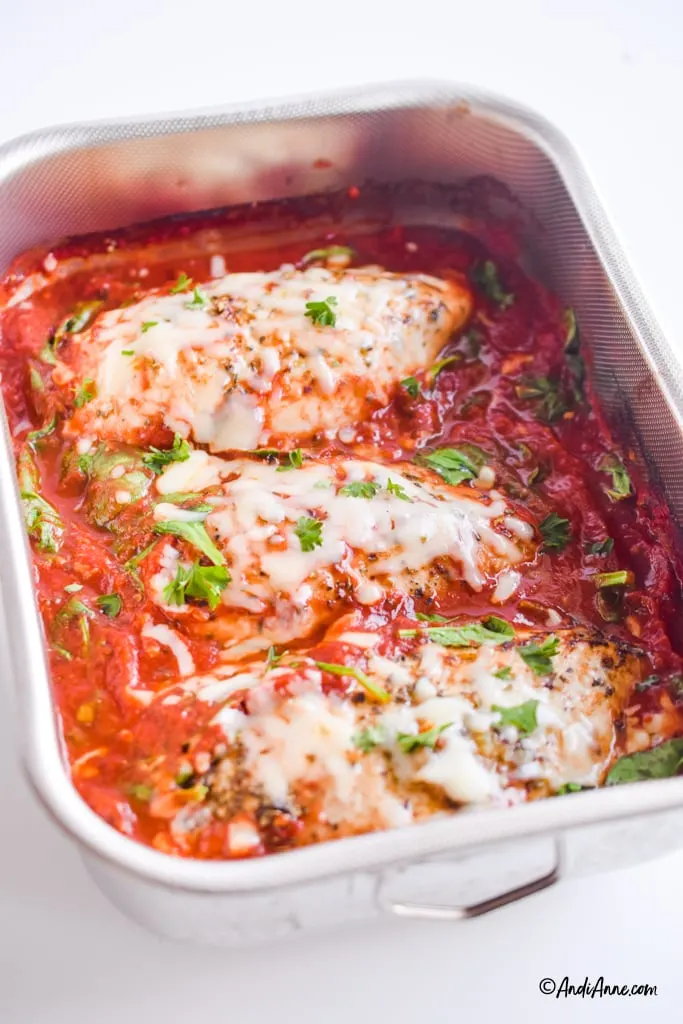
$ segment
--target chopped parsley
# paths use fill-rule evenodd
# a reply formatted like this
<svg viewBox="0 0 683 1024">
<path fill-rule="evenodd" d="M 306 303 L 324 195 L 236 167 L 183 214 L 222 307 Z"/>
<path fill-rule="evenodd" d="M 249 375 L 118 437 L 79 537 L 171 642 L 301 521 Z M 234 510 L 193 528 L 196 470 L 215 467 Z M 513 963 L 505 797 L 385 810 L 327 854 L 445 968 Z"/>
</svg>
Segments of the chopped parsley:
<svg viewBox="0 0 683 1024">
<path fill-rule="evenodd" d="M 83 589 L 83 585 L 79 583 L 75 582 L 64 587 L 64 591 L 70 594 L 79 592 Z"/>
<path fill-rule="evenodd" d="M 159 534 L 168 534 L 176 536 L 184 540 L 198 550 L 210 560 L 214 566 L 225 565 L 225 558 L 210 538 L 203 523 L 170 520 L 159 522 L 155 525 L 155 532 Z"/>
<path fill-rule="evenodd" d="M 587 545 L 587 553 L 602 556 L 608 556 L 613 551 L 614 545 L 614 541 L 612 537 L 607 537 L 602 540 Z"/>
<path fill-rule="evenodd" d="M 539 529 L 544 541 L 542 551 L 560 551 L 564 549 L 572 536 L 569 520 L 558 516 L 554 511 L 548 515 L 539 525 Z"/>
<path fill-rule="evenodd" d="M 333 308 L 337 306 L 337 298 L 329 295 L 325 301 L 311 301 L 306 303 L 305 312 L 305 316 L 310 319 L 312 323 L 318 326 L 327 326 L 334 327 L 336 324 L 336 314 Z"/>
<path fill-rule="evenodd" d="M 309 552 L 322 545 L 322 529 L 323 525 L 322 521 L 312 517 L 302 516 L 297 521 L 294 532 L 300 542 L 302 552 Z"/>
<path fill-rule="evenodd" d="M 203 294 L 199 288 L 195 287 L 193 291 L 192 298 L 184 304 L 186 309 L 191 310 L 199 310 L 204 308 L 208 301 L 207 297 Z"/>
<path fill-rule="evenodd" d="M 447 618 L 438 614 L 430 614 L 418 612 L 415 613 L 415 617 L 418 621 L 422 621 L 435 623 L 444 623 L 448 621 Z"/>
<path fill-rule="evenodd" d="M 429 369 L 429 376 L 433 382 L 445 368 L 450 365 L 458 362 L 463 358 L 459 352 L 446 357 L 438 361 Z"/>
<path fill-rule="evenodd" d="M 573 782 L 569 782 L 560 786 L 556 792 L 557 796 L 583 791 L 584 789 L 592 787 L 585 787 L 580 784 Z"/>
<path fill-rule="evenodd" d="M 303 454 L 301 449 L 297 448 L 287 454 L 287 459 L 286 463 L 278 467 L 277 472 L 281 472 L 301 468 L 303 464 Z"/>
<path fill-rule="evenodd" d="M 628 473 L 622 462 L 616 455 L 608 454 L 601 461 L 598 467 L 599 470 L 611 476 L 613 486 L 604 488 L 606 493 L 614 502 L 628 498 L 632 493 L 632 484 Z"/>
<path fill-rule="evenodd" d="M 164 599 L 170 605 L 185 605 L 187 596 L 201 601 L 206 600 L 212 612 L 220 602 L 220 595 L 231 580 L 230 574 L 224 566 L 218 565 L 205 566 L 196 561 L 189 569 L 179 565 L 175 577 L 164 589 Z"/>
<path fill-rule="evenodd" d="M 133 356 L 135 353 L 133 349 L 127 349 L 125 350 L 121 350 L 121 355 L 126 356 Z"/>
<path fill-rule="evenodd" d="M 29 445 L 35 449 L 37 443 L 53 433 L 55 431 L 57 423 L 57 418 L 55 414 L 47 425 L 41 428 L 28 433 L 26 439 Z"/>
<path fill-rule="evenodd" d="M 411 398 L 417 398 L 420 392 L 419 383 L 416 377 L 410 376 L 400 382 L 401 387 L 406 391 Z"/>
<path fill-rule="evenodd" d="M 141 333 L 145 333 L 153 327 L 158 325 L 158 321 L 146 321 L 141 324 Z M 129 349 L 128 354 L 131 353 Z"/>
<path fill-rule="evenodd" d="M 103 304 L 101 300 L 92 300 L 77 304 L 73 311 L 60 325 L 48 340 L 40 353 L 40 357 L 42 361 L 51 365 L 57 364 L 55 354 L 65 335 L 78 333 L 85 329 L 92 321 Z"/>
<path fill-rule="evenodd" d="M 369 726 L 359 731 L 352 736 L 352 741 L 355 747 L 363 753 L 368 753 L 383 742 L 384 737 L 382 731 L 378 728 L 374 726 Z"/>
<path fill-rule="evenodd" d="M 26 529 L 30 537 L 35 540 L 41 550 L 48 553 L 56 553 L 61 545 L 65 530 L 64 524 L 56 508 L 39 494 L 40 480 L 39 473 L 27 447 L 20 455 L 17 464 L 19 487 Z"/>
<path fill-rule="evenodd" d="M 156 474 L 162 473 L 165 467 L 170 464 L 176 462 L 183 462 L 189 459 L 191 451 L 190 447 L 187 441 L 176 434 L 171 448 L 164 450 L 151 446 L 150 451 L 142 456 L 142 462 Z"/>
<path fill-rule="evenodd" d="M 331 246 L 310 251 L 303 256 L 301 262 L 305 263 L 318 262 L 325 262 L 336 257 L 346 257 L 350 260 L 354 258 L 355 252 L 351 247 L 340 245 L 331 245 Z"/>
<path fill-rule="evenodd" d="M 74 398 L 74 404 L 77 408 L 81 408 L 95 398 L 95 381 L 87 377 Z"/>
<path fill-rule="evenodd" d="M 540 645 L 534 642 L 518 647 L 519 655 L 533 672 L 538 675 L 546 675 L 552 672 L 552 657 L 558 654 L 559 640 L 556 636 L 549 636 Z"/>
<path fill-rule="evenodd" d="M 512 671 L 509 666 L 505 666 L 493 672 L 493 676 L 499 679 L 504 680 L 509 680 L 512 676 Z"/>
<path fill-rule="evenodd" d="M 391 695 L 367 676 L 365 672 L 358 668 L 353 666 L 347 666 L 339 664 L 316 661 L 315 664 L 317 668 L 324 672 L 339 676 L 348 676 L 352 677 L 375 699 L 381 703 L 385 703 L 391 700 Z"/>
<path fill-rule="evenodd" d="M 120 612 L 122 608 L 122 599 L 116 592 L 98 597 L 95 602 L 105 615 L 112 618 L 117 616 Z"/>
<path fill-rule="evenodd" d="M 184 272 L 180 272 L 178 277 L 172 288 L 170 290 L 170 294 L 177 294 L 188 290 L 193 284 L 192 279 Z"/>
<path fill-rule="evenodd" d="M 514 303 L 515 297 L 514 293 L 506 291 L 502 286 L 496 264 L 491 260 L 485 260 L 474 268 L 471 276 L 474 282 L 489 300 L 502 310 L 506 309 Z"/>
<path fill-rule="evenodd" d="M 497 705 L 492 705 L 491 710 L 500 714 L 501 718 L 495 727 L 500 728 L 512 726 L 517 729 L 520 735 L 528 735 L 537 728 L 536 710 L 539 702 L 534 698 L 519 705 L 508 707 L 504 707 Z"/>
<path fill-rule="evenodd" d="M 403 753 L 408 754 L 423 748 L 434 749 L 441 733 L 452 725 L 452 722 L 448 722 L 420 733 L 415 734 L 397 733 L 397 742 Z"/>
<path fill-rule="evenodd" d="M 340 488 L 338 494 L 356 498 L 370 499 L 374 497 L 380 489 L 379 485 L 371 481 L 358 481 L 347 484 Z"/>
<path fill-rule="evenodd" d="M 414 637 L 423 636 L 430 641 L 446 647 L 461 647 L 478 646 L 485 643 L 498 644 L 504 643 L 515 636 L 514 628 L 506 621 L 496 616 L 489 616 L 480 623 L 471 623 L 460 626 L 431 626 L 421 629 L 406 629 L 398 631 L 399 637 Z"/>
<path fill-rule="evenodd" d="M 620 758 L 609 771 L 606 780 L 607 785 L 619 784 L 648 779 L 658 779 L 667 778 L 678 775 L 683 764 L 683 737 L 677 737 L 665 741 L 650 749 L 633 753 Z"/>
<path fill-rule="evenodd" d="M 516 393 L 519 398 L 534 404 L 537 418 L 547 423 L 552 423 L 561 418 L 568 409 L 560 393 L 560 386 L 557 381 L 545 376 L 540 376 L 535 378 L 527 377 L 515 388 Z"/>
<path fill-rule="evenodd" d="M 268 671 L 277 666 L 284 654 L 278 654 L 276 650 L 275 646 L 270 646 L 267 653 L 266 660 L 266 669 Z"/>
<path fill-rule="evenodd" d="M 394 482 L 389 477 L 387 480 L 386 489 L 388 493 L 401 500 L 410 502 L 412 500 L 401 485 Z"/>
<path fill-rule="evenodd" d="M 434 470 L 448 483 L 454 485 L 476 478 L 478 474 L 478 468 L 470 457 L 462 450 L 455 448 L 440 448 L 426 455 L 419 455 L 419 461 L 427 465 Z"/>
<path fill-rule="evenodd" d="M 652 687 L 658 685 L 661 681 L 660 675 L 652 674 L 636 684 L 635 689 L 638 692 L 644 692 Z"/>
</svg>

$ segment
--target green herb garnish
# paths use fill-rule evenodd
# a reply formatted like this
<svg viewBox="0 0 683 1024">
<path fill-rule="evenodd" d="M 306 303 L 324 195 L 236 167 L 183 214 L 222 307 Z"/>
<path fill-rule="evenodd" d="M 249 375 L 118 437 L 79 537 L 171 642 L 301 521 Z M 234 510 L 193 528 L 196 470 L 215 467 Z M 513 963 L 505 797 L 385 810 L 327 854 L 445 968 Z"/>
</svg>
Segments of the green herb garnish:
<svg viewBox="0 0 683 1024">
<path fill-rule="evenodd" d="M 544 541 L 542 551 L 560 551 L 564 549 L 572 536 L 570 527 L 570 523 L 568 519 L 562 518 L 553 512 L 548 515 L 539 525 L 539 529 Z"/>
<path fill-rule="evenodd" d="M 632 493 L 632 484 L 628 472 L 619 458 L 615 455 L 610 454 L 605 456 L 601 461 L 598 467 L 599 470 L 610 475 L 612 479 L 612 488 L 604 487 L 605 491 L 610 498 L 614 502 L 628 498 Z"/>
<path fill-rule="evenodd" d="M 472 459 L 462 450 L 455 448 L 442 448 L 428 454 L 419 456 L 419 461 L 427 465 L 434 470 L 448 483 L 454 485 L 476 478 L 479 471 Z"/>
<path fill-rule="evenodd" d="M 515 635 L 514 629 L 508 622 L 495 616 L 489 616 L 480 623 L 471 623 L 460 626 L 433 626 L 420 629 L 406 629 L 398 631 L 399 637 L 411 637 L 424 636 L 430 641 L 446 647 L 461 647 L 478 646 L 485 643 L 500 644 L 512 639 Z"/>
<path fill-rule="evenodd" d="M 423 748 L 434 749 L 437 741 L 442 732 L 454 723 L 450 722 L 432 728 L 426 731 L 416 734 L 397 733 L 397 742 L 403 753 L 408 754 Z"/>
<path fill-rule="evenodd" d="M 204 308 L 208 301 L 207 297 L 202 293 L 199 287 L 195 287 L 192 296 L 191 300 L 184 304 L 186 309 L 191 310 L 199 310 Z"/>
<path fill-rule="evenodd" d="M 188 290 L 193 284 L 192 279 L 184 272 L 180 272 L 176 281 L 170 290 L 170 294 L 177 294 Z"/>
<path fill-rule="evenodd" d="M 560 786 L 556 792 L 557 796 L 583 791 L 583 790 L 591 787 L 585 787 L 580 784 L 573 782 L 569 782 Z"/>
<path fill-rule="evenodd" d="M 103 595 L 97 598 L 95 602 L 105 615 L 112 618 L 118 616 L 122 608 L 122 599 L 116 592 L 111 594 Z"/>
<path fill-rule="evenodd" d="M 309 552 L 322 545 L 322 531 L 323 523 L 318 519 L 305 516 L 299 518 L 296 524 L 294 532 L 300 542 L 302 552 Z"/>
<path fill-rule="evenodd" d="M 450 365 L 459 362 L 462 357 L 460 353 L 456 353 L 446 357 L 438 361 L 430 368 L 429 373 L 430 378 L 433 382 L 445 368 Z"/>
<path fill-rule="evenodd" d="M 632 572 L 625 570 L 594 574 L 591 578 L 598 589 L 610 587 L 631 585 L 634 581 L 634 577 Z"/>
<path fill-rule="evenodd" d="M 347 484 L 340 488 L 338 494 L 356 498 L 370 499 L 374 497 L 380 489 L 379 485 L 371 481 L 360 481 Z"/>
<path fill-rule="evenodd" d="M 282 472 L 291 470 L 301 468 L 303 464 L 303 454 L 301 449 L 298 448 L 288 453 L 287 458 L 287 462 L 277 468 L 277 472 Z"/>
<path fill-rule="evenodd" d="M 552 672 L 552 658 L 558 653 L 559 639 L 554 636 L 550 636 L 540 644 L 532 642 L 518 648 L 518 653 L 535 674 L 546 675 Z"/>
<path fill-rule="evenodd" d="M 336 314 L 333 308 L 337 306 L 337 298 L 329 295 L 325 301 L 312 301 L 306 303 L 305 312 L 305 316 L 310 319 L 312 323 L 318 326 L 327 326 L 334 327 L 336 324 Z"/>
<path fill-rule="evenodd" d="M 40 495 L 40 474 L 27 447 L 20 453 L 17 463 L 17 470 L 20 494 L 25 524 L 28 533 L 44 552 L 53 553 L 58 552 L 63 539 L 65 528 L 57 509 Z"/>
<path fill-rule="evenodd" d="M 42 428 L 28 432 L 26 439 L 29 445 L 35 449 L 37 443 L 54 432 L 57 424 L 57 418 L 55 414 L 49 423 Z"/>
<path fill-rule="evenodd" d="M 663 742 L 650 749 L 623 756 L 611 767 L 606 779 L 606 784 L 611 785 L 643 780 L 668 778 L 677 775 L 683 764 L 683 737 L 676 737 Z"/>
<path fill-rule="evenodd" d="M 386 484 L 386 489 L 388 493 L 401 500 L 410 502 L 412 500 L 401 485 L 393 482 L 389 477 Z"/>
<path fill-rule="evenodd" d="M 502 286 L 496 264 L 491 260 L 485 260 L 474 268 L 472 275 L 472 279 L 485 295 L 489 299 L 503 311 L 514 303 L 515 299 L 514 293 L 506 291 Z"/>
<path fill-rule="evenodd" d="M 142 462 L 156 474 L 162 473 L 165 467 L 170 464 L 176 462 L 183 462 L 189 459 L 191 451 L 190 447 L 187 441 L 176 434 L 171 449 L 162 450 L 151 446 L 150 451 L 142 456 Z"/>
<path fill-rule="evenodd" d="M 506 707 L 492 705 L 491 710 L 500 714 L 500 722 L 496 723 L 496 728 L 503 728 L 507 726 L 514 726 L 518 731 L 520 735 L 528 735 L 537 728 L 536 712 L 539 701 L 533 699 L 516 706 Z"/>
<path fill-rule="evenodd" d="M 328 663 L 319 661 L 315 661 L 316 667 L 323 671 L 339 676 L 348 676 L 352 677 L 378 702 L 385 703 L 391 700 L 391 695 L 372 680 L 360 668 L 333 663 Z"/>
<path fill-rule="evenodd" d="M 175 578 L 164 588 L 164 599 L 170 605 L 185 605 L 187 596 L 198 600 L 206 600 L 212 611 L 219 605 L 222 592 L 231 581 L 231 577 L 227 569 L 220 565 L 205 566 L 196 561 L 190 568 L 178 567 Z"/>
<path fill-rule="evenodd" d="M 74 399 L 74 404 L 77 408 L 81 408 L 95 398 L 95 381 L 92 379 L 86 378 Z"/>
<path fill-rule="evenodd" d="M 504 680 L 509 680 L 512 676 L 512 671 L 509 666 L 505 666 L 493 672 L 493 676 L 499 679 Z"/>
<path fill-rule="evenodd" d="M 420 391 L 418 379 L 413 376 L 409 376 L 401 381 L 400 384 L 408 394 L 413 399 L 418 397 Z"/>
<path fill-rule="evenodd" d="M 145 333 L 153 327 L 158 325 L 158 321 L 146 321 L 141 323 L 141 333 Z"/>
<path fill-rule="evenodd" d="M 210 538 L 203 523 L 199 522 L 188 522 L 171 520 L 157 523 L 154 531 L 159 534 L 168 534 L 177 536 L 193 546 L 203 554 L 215 565 L 225 565 L 225 558 Z"/>
<path fill-rule="evenodd" d="M 534 378 L 525 378 L 515 389 L 517 395 L 520 399 L 531 402 L 535 405 L 537 418 L 548 423 L 552 423 L 559 419 L 567 410 L 566 405 L 560 393 L 559 383 L 551 378 L 542 376 Z"/>
<path fill-rule="evenodd" d="M 602 540 L 587 545 L 587 553 L 595 555 L 608 556 L 613 551 L 614 545 L 614 541 L 612 537 L 607 537 Z"/>
<path fill-rule="evenodd" d="M 382 732 L 379 728 L 373 726 L 369 726 L 352 735 L 352 741 L 355 747 L 363 753 L 368 753 L 383 742 L 384 736 Z"/>
<path fill-rule="evenodd" d="M 450 621 L 447 618 L 438 614 L 431 614 L 416 612 L 415 617 L 418 621 L 422 621 L 434 623 L 444 623 Z"/>
</svg>

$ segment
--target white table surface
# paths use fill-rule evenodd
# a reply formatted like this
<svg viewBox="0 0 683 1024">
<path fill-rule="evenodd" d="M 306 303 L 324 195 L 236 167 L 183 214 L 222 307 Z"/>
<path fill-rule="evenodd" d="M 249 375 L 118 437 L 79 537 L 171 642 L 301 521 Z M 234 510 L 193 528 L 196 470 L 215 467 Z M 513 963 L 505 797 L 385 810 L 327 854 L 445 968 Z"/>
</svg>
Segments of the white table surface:
<svg viewBox="0 0 683 1024">
<path fill-rule="evenodd" d="M 674 344 L 682 334 L 680 238 L 683 232 L 682 175 L 683 7 L 674 0 L 492 0 L 399 2 L 279 3 L 190 2 L 5 0 L 0 41 L 0 140 L 53 122 L 176 109 L 409 77 L 438 77 L 477 83 L 528 103 L 557 122 L 574 141 L 590 170 L 660 321 Z M 568 883 L 488 918 L 458 926 L 398 922 L 294 941 L 264 949 L 238 952 L 175 946 L 143 932 L 111 908 L 83 872 L 77 853 L 47 820 L 30 795 L 16 763 L 6 686 L 0 686 L 0 1024 L 173 1024 L 216 1021 L 321 1023 L 442 1021 L 503 1019 L 511 1024 L 583 1019 L 680 1021 L 681 921 L 683 914 L 683 852 L 642 867 Z M 657 984 L 657 998 L 553 999 L 538 992 L 541 977 L 604 977 L 607 982 Z"/>
</svg>

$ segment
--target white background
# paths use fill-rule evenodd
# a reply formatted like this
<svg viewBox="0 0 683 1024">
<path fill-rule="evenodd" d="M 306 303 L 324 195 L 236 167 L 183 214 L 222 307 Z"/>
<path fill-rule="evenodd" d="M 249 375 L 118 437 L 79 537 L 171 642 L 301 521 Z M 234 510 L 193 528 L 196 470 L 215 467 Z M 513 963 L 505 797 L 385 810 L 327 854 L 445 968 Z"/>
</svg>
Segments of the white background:
<svg viewBox="0 0 683 1024">
<path fill-rule="evenodd" d="M 682 174 L 683 6 L 675 0 L 443 0 L 325 3 L 272 2 L 110 1 L 3 0 L 0 45 L 0 140 L 54 122 L 176 109 L 409 77 L 437 77 L 479 84 L 530 104 L 562 126 L 582 154 L 653 307 L 673 345 L 683 333 L 681 237 L 683 228 Z M 85 876 L 75 851 L 36 807 L 15 764 L 9 702 L 0 679 L 0 1024 L 167 1024 L 222 1021 L 316 1024 L 431 1021 L 500 1020 L 533 1024 L 557 1020 L 680 1021 L 683 852 L 643 867 L 570 883 L 485 919 L 458 926 L 390 923 L 243 952 L 177 947 L 144 933 L 113 910 Z M 657 984 L 657 999 L 556 1000 L 538 993 L 541 977 L 597 978 L 602 973 L 608 982 Z"/>
</svg>

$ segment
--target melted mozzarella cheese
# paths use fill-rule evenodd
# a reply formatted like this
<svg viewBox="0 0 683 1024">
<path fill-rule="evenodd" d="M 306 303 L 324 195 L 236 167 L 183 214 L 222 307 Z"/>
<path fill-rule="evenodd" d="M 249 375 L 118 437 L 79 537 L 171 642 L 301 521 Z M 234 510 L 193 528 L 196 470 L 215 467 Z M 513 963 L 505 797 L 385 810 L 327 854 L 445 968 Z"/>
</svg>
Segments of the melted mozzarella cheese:
<svg viewBox="0 0 683 1024">
<path fill-rule="evenodd" d="M 637 659 L 592 636 L 585 636 L 563 633 L 550 676 L 535 675 L 513 644 L 463 651 L 427 642 L 391 659 L 369 651 L 364 634 L 358 649 L 367 659 L 366 674 L 393 697 L 388 704 L 359 703 L 322 690 L 323 673 L 304 656 L 292 665 L 269 668 L 264 662 L 254 663 L 248 671 L 234 672 L 229 686 L 248 689 L 240 708 L 224 707 L 213 718 L 239 757 L 240 770 L 248 791 L 283 809 L 319 796 L 326 822 L 353 830 L 393 826 L 453 804 L 518 803 L 529 783 L 555 793 L 567 781 L 589 786 L 598 785 L 611 758 L 616 734 L 615 722 L 638 669 Z M 501 725 L 501 708 L 512 708 L 534 701 L 535 723 L 528 732 L 514 725 Z M 205 701 L 220 691 L 205 677 L 184 684 Z M 234 772 L 219 770 L 212 785 L 217 793 L 234 784 Z M 440 731 L 433 743 L 411 748 L 409 740 L 436 728 Z M 357 738 L 369 736 L 367 750 Z M 510 671 L 502 680 L 499 673 L 504 668 Z"/>
<path fill-rule="evenodd" d="M 73 337 L 68 358 L 81 380 L 95 379 L 96 397 L 74 413 L 70 429 L 81 434 L 87 426 L 94 436 L 138 442 L 161 424 L 216 451 L 257 448 L 277 438 L 303 437 L 322 430 L 334 430 L 359 418 L 367 402 L 386 404 L 396 383 L 405 376 L 429 365 L 452 332 L 469 316 L 470 295 L 461 285 L 419 275 L 397 275 L 372 267 L 350 270 L 283 266 L 275 272 L 231 274 L 201 286 L 199 292 L 152 293 L 133 305 L 101 314 L 91 329 Z M 307 303 L 328 303 L 336 323 L 320 323 L 307 313 Z"/>
<path fill-rule="evenodd" d="M 506 502 L 496 491 L 487 496 L 471 488 L 451 488 L 429 471 L 409 465 L 391 468 L 359 459 L 305 464 L 302 468 L 286 471 L 264 462 L 241 460 L 227 462 L 195 452 L 187 461 L 169 467 L 156 482 L 162 494 L 185 489 L 199 479 L 207 486 L 222 489 L 207 500 L 214 508 L 208 513 L 186 513 L 186 517 L 203 516 L 206 530 L 225 557 L 232 579 L 221 595 L 223 607 L 261 614 L 282 600 L 288 601 L 274 636 L 269 622 L 269 642 L 280 642 L 311 629 L 312 600 L 326 600 L 332 572 L 363 605 L 372 605 L 383 599 L 388 588 L 410 589 L 426 582 L 422 577 L 436 561 L 446 559 L 447 574 L 480 591 L 511 565 L 520 563 L 534 552 L 527 544 L 507 535 L 504 525 Z M 164 501 L 156 505 L 155 516 L 160 520 L 178 518 L 176 507 Z M 347 490 L 351 484 L 370 486 L 371 497 L 355 496 Z M 304 543 L 306 531 L 313 528 L 313 543 Z M 436 573 L 433 587 L 442 585 L 442 576 Z"/>
</svg>

